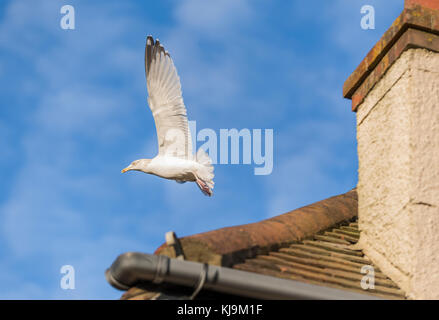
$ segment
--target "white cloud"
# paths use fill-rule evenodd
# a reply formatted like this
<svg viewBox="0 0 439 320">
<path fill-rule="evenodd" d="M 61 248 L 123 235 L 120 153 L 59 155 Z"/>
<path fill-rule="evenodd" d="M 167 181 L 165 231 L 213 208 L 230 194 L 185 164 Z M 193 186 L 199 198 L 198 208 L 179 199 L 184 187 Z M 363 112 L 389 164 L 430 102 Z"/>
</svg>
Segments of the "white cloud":
<svg viewBox="0 0 439 320">
<path fill-rule="evenodd" d="M 205 34 L 216 39 L 220 37 L 228 38 L 229 34 L 223 34 L 226 32 L 231 32 L 238 25 L 246 22 L 253 18 L 253 13 L 249 1 L 220 0 L 213 2 L 208 2 L 201 0 L 190 0 L 179 3 L 175 11 L 177 19 L 181 25 L 196 33 L 196 35 Z"/>
<path fill-rule="evenodd" d="M 278 132 L 275 152 L 278 157 L 273 171 L 266 188 L 271 195 L 267 208 L 268 216 L 276 215 L 323 199 L 333 195 L 349 191 L 356 183 L 356 165 L 352 160 L 355 156 L 355 115 L 349 111 L 350 101 L 343 100 L 341 96 L 343 83 L 347 78 L 337 61 L 328 61 L 327 66 L 322 69 L 307 69 L 301 65 L 291 76 L 291 80 L 305 91 L 311 92 L 314 98 L 307 94 L 300 94 L 294 107 L 301 109 L 313 108 L 319 116 L 294 121 L 289 127 Z M 352 1 L 348 3 L 343 0 L 323 6 L 324 14 L 320 15 L 323 23 L 327 25 L 325 33 L 333 44 L 356 66 L 390 25 L 402 9 L 401 3 L 372 1 L 376 8 L 378 29 L 374 31 L 364 31 L 360 27 L 362 1 Z M 308 7 L 292 9 L 301 11 L 301 20 L 315 18 L 315 12 Z M 382 21 L 389 21 L 387 25 Z"/>
<path fill-rule="evenodd" d="M 31 84 L 35 86 L 24 93 L 33 96 L 33 104 L 25 107 L 27 126 L 21 128 L 20 141 L 15 141 L 15 147 L 22 147 L 20 166 L 15 168 L 16 176 L 10 183 L 10 193 L 8 198 L 0 207 L 1 235 L 10 263 L 3 267 L 8 276 L 7 287 L 1 287 L 0 298 L 82 298 L 105 297 L 111 289 L 105 282 L 103 273 L 118 254 L 133 249 L 153 250 L 154 245 L 139 242 L 138 233 L 148 232 L 154 236 L 154 230 L 149 223 L 127 219 L 123 221 L 106 208 L 105 201 L 109 197 L 115 200 L 119 195 L 115 183 L 109 183 L 108 168 L 113 166 L 111 157 L 102 159 L 106 149 L 114 148 L 114 142 L 129 134 L 120 123 L 140 90 L 142 83 L 134 76 L 133 82 L 139 83 L 128 90 L 112 91 L 112 86 L 96 86 L 98 78 L 108 79 L 129 73 L 134 74 L 133 69 L 142 63 L 143 58 L 139 53 L 139 63 L 133 61 L 134 50 L 119 42 L 136 22 L 115 16 L 103 6 L 99 8 L 99 16 L 77 20 L 77 33 L 64 33 L 59 27 L 59 5 L 51 1 L 40 2 L 35 8 L 27 1 L 13 1 L 7 6 L 4 18 L 0 24 L 0 48 L 9 54 L 14 55 L 30 66 L 30 74 L 21 82 Z M 59 289 L 59 266 L 71 260 L 78 268 L 78 289 L 69 295 Z M 90 14 L 97 8 L 80 1 L 78 13 Z M 23 264 L 34 265 L 43 274 L 15 267 Z M 110 55 L 96 56 L 104 48 L 114 48 Z M 80 32 L 86 23 L 95 28 L 90 32 Z M 37 279 L 29 279 L 29 273 L 34 273 Z M 135 229 L 139 222 L 145 230 Z M 98 220 L 102 226 L 99 231 L 96 224 Z M 109 20 L 115 29 L 108 29 Z M 128 225 L 135 233 L 127 232 Z M 143 76 L 141 69 L 138 74 Z M 120 172 L 118 167 L 114 172 Z"/>
<path fill-rule="evenodd" d="M 12 142 L 13 132 L 13 130 L 2 121 L 0 119 L 0 163 L 4 162 L 5 164 L 8 159 L 10 159 L 15 153 L 15 149 Z"/>
<path fill-rule="evenodd" d="M 272 196 L 268 203 L 268 217 L 275 216 L 334 195 L 338 192 L 346 192 L 350 189 L 346 184 L 331 176 L 328 172 L 334 157 L 333 153 L 325 147 L 318 145 L 310 147 L 295 154 L 283 157 L 279 160 L 268 187 Z"/>
</svg>

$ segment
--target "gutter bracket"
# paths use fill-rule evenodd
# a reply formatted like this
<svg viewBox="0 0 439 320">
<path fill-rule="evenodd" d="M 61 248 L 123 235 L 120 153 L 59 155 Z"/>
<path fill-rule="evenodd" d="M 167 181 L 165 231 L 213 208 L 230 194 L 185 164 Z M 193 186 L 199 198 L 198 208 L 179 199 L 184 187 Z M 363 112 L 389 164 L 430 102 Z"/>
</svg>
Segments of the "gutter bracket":
<svg viewBox="0 0 439 320">
<path fill-rule="evenodd" d="M 177 259 L 181 260 L 185 260 L 186 259 L 181 243 L 179 239 L 174 231 L 170 231 L 165 234 L 165 236 L 166 244 L 174 249 L 175 253 Z"/>
</svg>

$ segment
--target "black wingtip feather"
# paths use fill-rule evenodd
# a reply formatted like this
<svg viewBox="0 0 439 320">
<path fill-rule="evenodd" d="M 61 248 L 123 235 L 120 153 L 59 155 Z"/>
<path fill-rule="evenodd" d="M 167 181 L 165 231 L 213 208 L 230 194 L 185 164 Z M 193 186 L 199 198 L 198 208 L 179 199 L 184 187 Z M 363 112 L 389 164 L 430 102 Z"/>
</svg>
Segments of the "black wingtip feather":
<svg viewBox="0 0 439 320">
<path fill-rule="evenodd" d="M 152 61 L 153 53 L 154 41 L 152 36 L 150 35 L 147 36 L 145 51 L 145 68 L 146 76 L 148 75 Z"/>
<path fill-rule="evenodd" d="M 158 38 L 155 41 L 153 48 L 152 55 L 152 59 L 155 59 L 158 51 L 159 51 L 160 42 Z"/>
<path fill-rule="evenodd" d="M 157 53 L 162 53 L 166 56 L 170 57 L 170 54 L 164 48 L 161 44 L 158 38 L 154 41 L 152 35 L 148 35 L 147 37 L 145 51 L 145 68 L 146 76 L 147 76 L 150 70 L 151 64 L 153 60 L 156 57 Z"/>
</svg>

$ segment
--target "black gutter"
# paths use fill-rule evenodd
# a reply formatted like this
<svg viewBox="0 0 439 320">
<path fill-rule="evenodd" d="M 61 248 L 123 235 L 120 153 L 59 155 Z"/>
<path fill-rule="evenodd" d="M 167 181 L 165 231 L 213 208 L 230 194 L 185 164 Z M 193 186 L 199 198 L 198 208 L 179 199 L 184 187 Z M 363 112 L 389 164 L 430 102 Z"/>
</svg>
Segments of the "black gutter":
<svg viewBox="0 0 439 320">
<path fill-rule="evenodd" d="M 107 281 L 114 287 L 121 290 L 126 290 L 141 282 L 162 283 L 177 285 L 194 288 L 201 284 L 205 289 L 232 295 L 265 300 L 274 299 L 284 299 L 291 300 L 300 299 L 335 300 L 375 300 L 380 298 L 374 296 L 304 283 L 302 282 L 268 276 L 229 268 L 170 258 L 162 255 L 153 255 L 133 252 L 129 252 L 119 256 L 105 273 Z"/>
</svg>

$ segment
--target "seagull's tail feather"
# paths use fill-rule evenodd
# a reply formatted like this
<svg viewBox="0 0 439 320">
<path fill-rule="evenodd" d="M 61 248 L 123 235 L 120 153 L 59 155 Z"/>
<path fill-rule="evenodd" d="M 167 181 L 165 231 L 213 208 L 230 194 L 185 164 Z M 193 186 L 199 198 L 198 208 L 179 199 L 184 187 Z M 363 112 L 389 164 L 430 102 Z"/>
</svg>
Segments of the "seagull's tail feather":
<svg viewBox="0 0 439 320">
<path fill-rule="evenodd" d="M 213 167 L 211 158 L 208 155 L 201 147 L 197 152 L 196 157 L 197 162 L 202 165 L 203 165 L 203 170 L 200 171 L 202 172 L 198 172 L 199 178 L 203 180 L 206 184 L 209 187 L 210 191 L 214 188 L 214 180 L 213 182 L 214 174 L 214 167 Z"/>
</svg>

